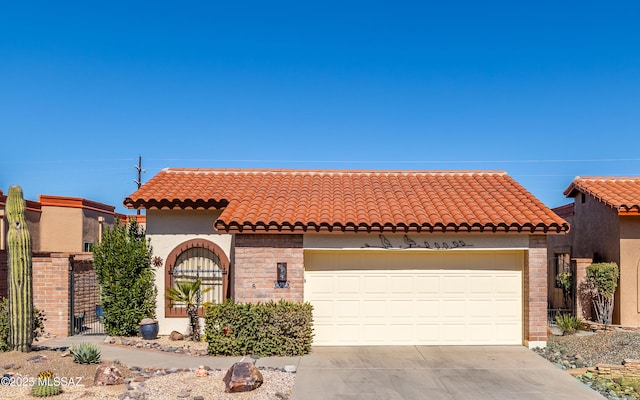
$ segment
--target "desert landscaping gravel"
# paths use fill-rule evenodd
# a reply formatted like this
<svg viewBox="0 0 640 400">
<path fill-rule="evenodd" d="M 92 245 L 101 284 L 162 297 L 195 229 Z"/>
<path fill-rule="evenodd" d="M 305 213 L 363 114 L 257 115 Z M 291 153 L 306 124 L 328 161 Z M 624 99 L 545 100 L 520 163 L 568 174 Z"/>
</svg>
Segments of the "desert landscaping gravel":
<svg viewBox="0 0 640 400">
<path fill-rule="evenodd" d="M 636 332 L 617 330 L 608 330 L 610 331 L 586 332 L 582 331 L 575 335 L 561 336 L 550 335 L 545 349 L 537 348 L 533 350 L 560 368 L 568 370 L 577 368 L 592 367 L 601 364 L 621 365 L 626 360 L 640 360 L 640 333 Z M 595 374 L 581 372 L 575 377 L 610 400 L 634 400 L 640 398 L 638 390 L 640 383 L 636 378 L 626 379 L 621 378 L 613 379 L 601 377 Z"/>
<path fill-rule="evenodd" d="M 63 387 L 63 393 L 52 398 L 63 400 L 89 399 L 108 400 L 123 400 L 127 399 L 150 400 L 200 399 L 215 400 L 246 399 L 266 400 L 270 399 L 285 400 L 291 398 L 295 381 L 295 374 L 278 369 L 268 368 L 259 368 L 265 382 L 258 388 L 250 392 L 242 393 L 224 393 L 225 385 L 222 380 L 227 370 L 210 369 L 208 377 L 197 377 L 195 371 L 201 363 L 187 371 L 174 369 L 170 364 L 163 369 L 154 371 L 140 371 L 136 368 L 113 363 L 114 360 L 103 360 L 100 365 L 112 365 L 120 369 L 127 383 L 113 386 L 94 386 L 93 379 L 98 365 L 83 365 L 74 363 L 72 357 L 63 355 L 64 351 L 39 350 L 28 353 L 10 352 L 0 353 L 0 376 L 5 376 L 5 383 L 9 382 L 13 385 L 0 385 L 0 399 L 16 399 L 35 398 L 30 395 L 30 379 L 37 379 L 38 373 L 44 370 L 52 370 L 57 377 L 73 378 L 81 384 L 70 384 Z M 158 345 L 183 347 L 192 350 L 201 350 L 206 348 L 206 343 L 180 342 L 173 342 L 161 337 L 155 341 Z M 128 345 L 137 346 L 138 338 Z M 125 352 L 127 346 L 120 345 Z M 12 377 L 11 381 L 7 380 L 8 375 Z"/>
<path fill-rule="evenodd" d="M 546 349 L 535 350 L 544 357 L 557 364 L 562 360 L 573 362 L 577 358 L 579 366 L 593 366 L 600 363 L 605 364 L 621 364 L 626 359 L 640 359 L 640 334 L 635 332 L 615 331 L 593 333 L 589 332 L 581 332 L 575 335 L 561 336 L 550 335 L 548 340 Z"/>
</svg>

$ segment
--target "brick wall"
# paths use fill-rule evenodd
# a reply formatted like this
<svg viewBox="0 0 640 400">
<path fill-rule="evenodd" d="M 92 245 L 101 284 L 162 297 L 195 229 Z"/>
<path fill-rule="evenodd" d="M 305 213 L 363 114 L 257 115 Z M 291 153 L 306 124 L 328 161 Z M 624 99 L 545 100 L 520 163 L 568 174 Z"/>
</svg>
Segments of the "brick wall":
<svg viewBox="0 0 640 400">
<path fill-rule="evenodd" d="M 90 315 L 95 314 L 95 293 L 97 293 L 97 283 L 90 254 L 74 255 L 67 253 L 55 253 L 37 252 L 32 254 L 33 294 L 34 307 L 45 312 L 44 332 L 57 337 L 67 337 L 70 332 L 70 325 L 71 279 L 72 269 L 76 282 L 80 282 L 85 286 L 85 291 L 79 292 L 74 298 L 74 306 L 77 314 L 84 311 Z M 7 252 L 3 250 L 0 254 L 0 296 L 8 297 L 7 281 L 8 267 Z"/>
<path fill-rule="evenodd" d="M 59 253 L 41 254 L 37 253 L 33 255 L 33 281 L 34 307 L 44 311 L 46 319 L 44 324 L 46 333 L 59 337 L 66 337 L 69 333 L 69 304 L 71 295 L 70 290 L 70 270 L 73 257 L 66 253 Z"/>
<path fill-rule="evenodd" d="M 547 342 L 547 259 L 546 236 L 536 235 L 532 235 L 529 239 L 529 248 L 525 262 L 524 275 L 524 338 L 526 343 L 535 342 Z"/>
<path fill-rule="evenodd" d="M 303 235 L 271 234 L 236 234 L 234 250 L 233 289 L 233 297 L 236 302 L 263 302 L 282 299 L 303 302 L 304 269 L 303 248 Z M 275 288 L 277 262 L 287 262 L 287 270 L 288 288 Z"/>
<path fill-rule="evenodd" d="M 74 309 L 74 315 L 84 314 L 85 321 L 97 321 L 96 310 L 96 306 L 99 302 L 99 287 L 96 274 L 93 265 L 91 256 L 82 258 L 77 256 L 72 259 L 73 267 L 72 275 L 74 282 L 74 293 L 73 297 Z"/>
</svg>

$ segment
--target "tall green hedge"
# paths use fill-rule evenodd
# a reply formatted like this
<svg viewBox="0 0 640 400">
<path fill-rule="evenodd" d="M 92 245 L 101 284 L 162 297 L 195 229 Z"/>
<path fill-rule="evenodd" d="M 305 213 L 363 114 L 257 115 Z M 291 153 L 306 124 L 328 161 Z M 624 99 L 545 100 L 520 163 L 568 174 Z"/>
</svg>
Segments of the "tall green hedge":
<svg viewBox="0 0 640 400">
<path fill-rule="evenodd" d="M 205 339 L 208 343 L 208 353 L 212 355 L 236 356 L 252 354 L 259 356 L 297 356 L 309 353 L 312 343 L 313 333 L 312 306 L 308 303 L 299 303 L 281 300 L 277 303 L 273 301 L 255 304 L 247 303 L 234 303 L 230 301 L 220 304 L 209 305 L 206 310 L 205 317 Z"/>
</svg>

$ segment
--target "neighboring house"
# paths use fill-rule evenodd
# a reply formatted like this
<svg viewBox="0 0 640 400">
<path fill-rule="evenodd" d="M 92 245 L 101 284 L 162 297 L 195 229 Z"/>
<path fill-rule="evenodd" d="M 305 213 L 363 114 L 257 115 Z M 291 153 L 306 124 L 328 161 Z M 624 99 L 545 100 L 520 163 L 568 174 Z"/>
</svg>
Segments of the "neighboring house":
<svg viewBox="0 0 640 400">
<path fill-rule="evenodd" d="M 34 306 L 46 313 L 45 332 L 57 336 L 65 336 L 76 333 L 91 325 L 86 331 L 93 333 L 101 330 L 96 311 L 100 301 L 98 287 L 93 269 L 91 247 L 100 241 L 103 230 L 113 225 L 118 218 L 126 220 L 126 216 L 115 213 L 116 207 L 80 198 L 40 195 L 38 201 L 25 200 L 27 225 L 31 236 L 32 252 Z M 6 297 L 8 293 L 7 283 L 8 265 L 7 237 L 8 227 L 6 208 L 7 195 L 0 189 L 0 296 Z M 78 321 L 82 315 L 82 326 L 71 326 L 74 319 Z"/>
<path fill-rule="evenodd" d="M 559 308 L 558 291 L 555 287 L 555 275 L 563 269 L 573 272 L 578 286 L 584 279 L 586 266 L 594 262 L 616 262 L 620 268 L 620 278 L 616 297 L 613 320 L 614 324 L 629 326 L 640 326 L 640 177 L 577 177 L 564 192 L 565 196 L 574 199 L 573 203 L 554 209 L 558 215 L 565 218 L 571 225 L 571 230 L 567 235 L 550 238 L 548 243 L 549 255 L 549 299 L 551 308 Z M 588 317 L 590 311 L 587 303 L 586 307 L 579 307 L 577 314 Z"/>
<path fill-rule="evenodd" d="M 98 242 L 105 227 L 113 225 L 118 217 L 125 217 L 114 212 L 116 207 L 80 198 L 58 196 L 40 195 L 38 201 L 25 200 L 26 205 L 27 223 L 31 236 L 33 252 L 45 251 L 52 252 L 90 252 L 93 245 Z M 0 189 L 0 250 L 6 249 L 6 234 L 8 230 L 6 218 L 6 195 Z"/>
<path fill-rule="evenodd" d="M 514 344 L 545 345 L 547 337 L 547 312 L 546 235 L 566 232 L 569 225 L 504 172 L 482 171 L 439 172 L 425 171 L 341 171 L 164 169 L 123 201 L 128 208 L 146 208 L 147 230 L 155 255 L 163 260 L 156 275 L 159 297 L 157 312 L 162 334 L 187 329 L 184 310 L 164 300 L 166 289 L 178 280 L 202 278 L 204 286 L 215 288 L 200 300 L 219 302 L 231 297 L 236 302 L 262 302 L 282 299 L 310 302 L 314 308 L 315 345 Z"/>
</svg>

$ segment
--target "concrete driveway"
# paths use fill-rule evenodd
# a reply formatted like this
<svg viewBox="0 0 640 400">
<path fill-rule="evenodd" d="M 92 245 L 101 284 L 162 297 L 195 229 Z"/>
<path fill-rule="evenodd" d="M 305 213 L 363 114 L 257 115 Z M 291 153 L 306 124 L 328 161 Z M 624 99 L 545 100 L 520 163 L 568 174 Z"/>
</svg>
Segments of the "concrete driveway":
<svg viewBox="0 0 640 400">
<path fill-rule="evenodd" d="M 390 399 L 407 400 L 418 399 L 441 400 L 480 400 L 485 399 L 504 400 L 576 400 L 601 400 L 605 398 L 530 350 L 520 346 L 378 346 L 372 347 L 315 347 L 311 354 L 300 358 L 294 391 L 293 400 L 338 399 Z"/>
</svg>

